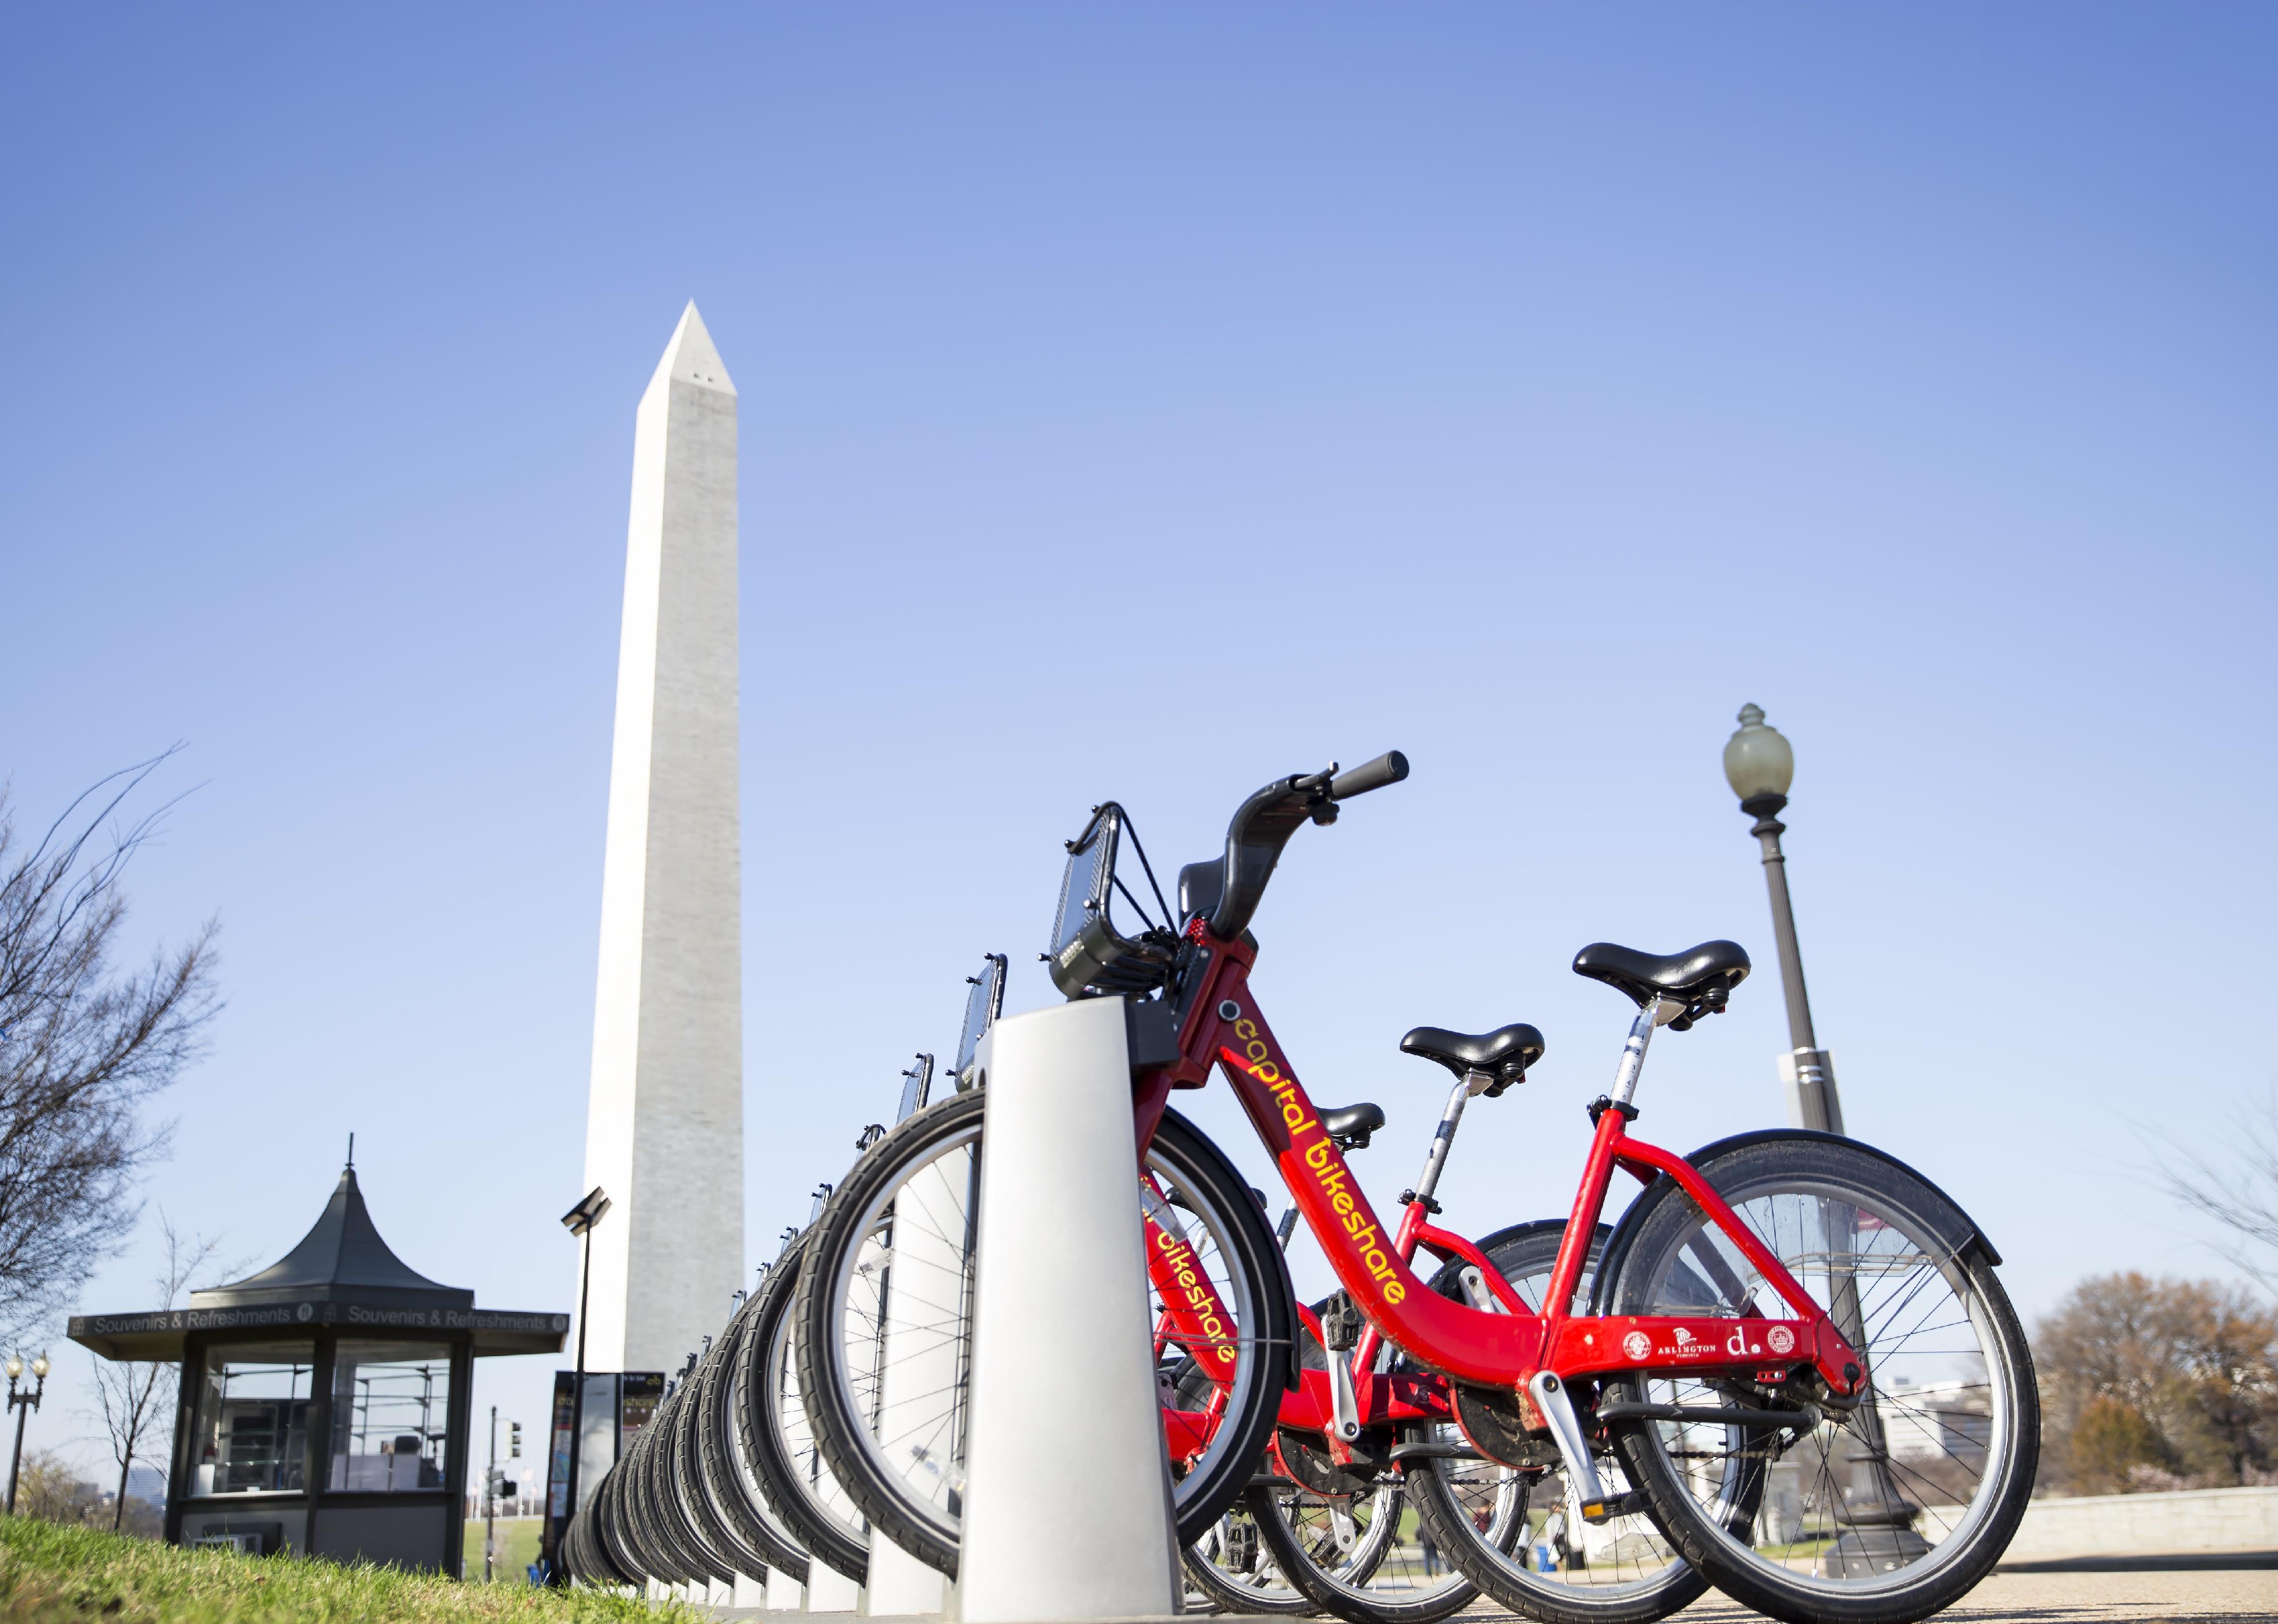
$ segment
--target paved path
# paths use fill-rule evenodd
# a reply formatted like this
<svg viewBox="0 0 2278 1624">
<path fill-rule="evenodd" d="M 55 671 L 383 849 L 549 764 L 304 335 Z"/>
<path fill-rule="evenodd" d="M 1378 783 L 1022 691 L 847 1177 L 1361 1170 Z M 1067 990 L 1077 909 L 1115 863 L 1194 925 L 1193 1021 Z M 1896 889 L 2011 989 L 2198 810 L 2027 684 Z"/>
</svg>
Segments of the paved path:
<svg viewBox="0 0 2278 1624">
<path fill-rule="evenodd" d="M 2254 1553 L 2231 1557 L 2188 1557 L 2033 1565 L 2019 1570 L 2001 1569 L 1979 1584 L 1963 1602 L 1938 1617 L 1947 1624 L 2103 1624 L 2107 1620 L 2221 1620 L 2278 1624 L 2278 1553 Z M 1762 1617 L 1714 1592 L 1676 1616 L 1686 1624 L 1752 1624 Z M 1507 1624 L 1512 1616 L 1498 1609 L 1464 1614 L 1458 1624 Z"/>
</svg>

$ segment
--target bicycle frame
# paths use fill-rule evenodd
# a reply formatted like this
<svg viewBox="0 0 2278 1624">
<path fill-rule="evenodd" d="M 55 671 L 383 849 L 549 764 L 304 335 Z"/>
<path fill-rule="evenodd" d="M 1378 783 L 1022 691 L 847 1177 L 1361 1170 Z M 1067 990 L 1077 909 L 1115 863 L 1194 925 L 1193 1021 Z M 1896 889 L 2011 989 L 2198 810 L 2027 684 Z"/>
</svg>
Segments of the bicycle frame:
<svg viewBox="0 0 2278 1624">
<path fill-rule="evenodd" d="M 1209 958 L 1181 1026 L 1179 1060 L 1135 1080 L 1135 1125 L 1143 1158 L 1173 1089 L 1205 1086 L 1213 1065 L 1225 1073 L 1346 1292 L 1369 1321 L 1350 1364 L 1360 1419 L 1369 1422 L 1447 1417 L 1447 1398 L 1415 1378 L 1378 1379 L 1368 1371 L 1385 1337 L 1422 1367 L 1456 1382 L 1517 1392 L 1530 1428 L 1546 1425 L 1527 1391 L 1540 1371 L 1571 1378 L 1636 1371 L 1783 1381 L 1808 1366 L 1837 1399 L 1856 1395 L 1866 1384 L 1863 1362 L 1819 1304 L 1681 1156 L 1628 1135 L 1629 1103 L 1655 1015 L 1649 1005 L 1632 1028 L 1614 1098 L 1602 1106 L 1541 1313 L 1527 1310 L 1472 1241 L 1429 1223 L 1425 1191 L 1388 1234 L 1318 1116 L 1263 1017 L 1249 1001 L 1247 981 L 1256 949 L 1211 936 L 1198 918 L 1187 935 Z M 1617 1167 L 1647 1183 L 1659 1174 L 1673 1178 L 1791 1312 L 1716 1319 L 1711 1335 L 1696 1336 L 1697 1317 L 1573 1315 L 1571 1306 Z M 1495 1303 L 1489 1311 L 1440 1295 L 1410 1266 L 1418 1248 L 1477 1266 Z M 1196 1311 L 1206 1306 L 1165 1291 L 1171 1338 L 1214 1352 L 1205 1367 L 1222 1388 L 1231 1378 L 1222 1338 L 1207 1336 Z M 1323 1381 L 1285 1402 L 1284 1423 L 1303 1425 L 1302 1411 L 1319 1409 Z M 1158 1288 L 1166 1283 L 1158 1228 L 1150 1217 L 1150 1261 Z"/>
</svg>

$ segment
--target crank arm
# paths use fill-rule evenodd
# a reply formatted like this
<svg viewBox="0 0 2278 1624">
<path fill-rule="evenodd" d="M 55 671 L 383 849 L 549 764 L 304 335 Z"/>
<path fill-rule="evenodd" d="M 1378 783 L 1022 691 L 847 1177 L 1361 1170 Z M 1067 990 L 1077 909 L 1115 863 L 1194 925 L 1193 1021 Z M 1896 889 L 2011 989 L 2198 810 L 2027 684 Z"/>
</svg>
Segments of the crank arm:
<svg viewBox="0 0 2278 1624">
<path fill-rule="evenodd" d="M 1528 1383 L 1528 1391 L 1558 1447 L 1567 1480 L 1570 1498 L 1586 1522 L 1600 1523 L 1618 1513 L 1618 1507 L 1604 1492 L 1579 1423 L 1565 1388 L 1554 1371 L 1540 1369 Z"/>
</svg>

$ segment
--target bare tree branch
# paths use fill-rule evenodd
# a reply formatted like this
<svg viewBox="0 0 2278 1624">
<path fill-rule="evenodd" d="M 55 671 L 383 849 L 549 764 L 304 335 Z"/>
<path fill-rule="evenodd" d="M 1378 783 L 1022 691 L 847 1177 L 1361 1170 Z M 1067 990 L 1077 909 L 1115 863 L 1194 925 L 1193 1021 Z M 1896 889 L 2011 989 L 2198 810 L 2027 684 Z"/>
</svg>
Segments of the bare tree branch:
<svg viewBox="0 0 2278 1624">
<path fill-rule="evenodd" d="M 2239 1109 L 2213 1138 L 2228 1153 L 2219 1158 L 2206 1153 L 2205 1140 L 2183 1141 L 2167 1130 L 2160 1132 L 2169 1149 L 2157 1164 L 2154 1183 L 2173 1199 L 2221 1225 L 2234 1239 L 2219 1253 L 2278 1297 L 2278 1092 L 2274 1092 L 2257 1108 Z"/>
<path fill-rule="evenodd" d="M 144 1451 L 143 1441 L 165 1414 L 167 1401 L 180 1383 L 180 1365 L 172 1362 L 117 1363 L 91 1353 L 100 1413 L 120 1470 L 114 1510 L 113 1529 L 123 1527 L 132 1464 Z M 158 1215 L 165 1259 L 153 1282 L 161 1308 L 175 1308 L 201 1279 L 228 1279 L 250 1266 L 249 1258 L 215 1264 L 219 1238 L 184 1237 L 164 1210 Z"/>
<path fill-rule="evenodd" d="M 0 1338 L 15 1334 L 51 1314 L 131 1231 L 140 1214 L 133 1195 L 135 1176 L 166 1147 L 168 1128 L 142 1123 L 138 1108 L 171 1082 L 201 1053 L 203 1028 L 220 1006 L 214 982 L 216 924 L 210 920 L 180 949 L 155 952 L 142 970 L 122 973 L 113 960 L 126 908 L 120 881 L 132 856 L 154 837 L 172 802 L 125 822 L 123 805 L 173 751 L 111 775 L 80 795 L 29 851 L 21 846 L 6 793 L 0 789 Z"/>
</svg>

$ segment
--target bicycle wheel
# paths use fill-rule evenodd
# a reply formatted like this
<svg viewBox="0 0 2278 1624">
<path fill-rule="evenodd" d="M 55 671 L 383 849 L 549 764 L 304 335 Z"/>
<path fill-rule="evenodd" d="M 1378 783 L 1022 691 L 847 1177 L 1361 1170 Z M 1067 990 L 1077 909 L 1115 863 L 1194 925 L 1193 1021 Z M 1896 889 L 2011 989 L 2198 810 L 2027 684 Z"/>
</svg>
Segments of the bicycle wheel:
<svg viewBox="0 0 2278 1624">
<path fill-rule="evenodd" d="M 1188 1581 L 1215 1609 L 1235 1615 L 1261 1614 L 1306 1616 L 1321 1611 L 1317 1603 L 1291 1586 L 1262 1539 L 1255 1513 L 1246 1496 L 1181 1553 Z"/>
<path fill-rule="evenodd" d="M 842 1181 L 817 1223 L 799 1293 L 800 1371 L 819 1441 L 854 1502 L 901 1547 L 953 1578 L 957 1566 L 971 1325 L 973 1245 L 985 1095 L 977 1090 L 926 1108 L 878 1142 Z M 1147 1193 L 1151 1220 L 1186 1237 L 1197 1267 L 1214 1283 L 1242 1351 L 1221 1415 L 1201 1446 L 1173 1463 L 1173 1505 L 1182 1546 L 1201 1538 L 1247 1487 L 1276 1418 L 1294 1315 L 1276 1243 L 1251 1190 L 1207 1138 L 1174 1111 L 1165 1113 L 1145 1162 L 1162 1199 Z M 1189 1351 L 1173 1342 L 1166 1351 L 1173 1362 Z"/>
<path fill-rule="evenodd" d="M 1833 1318 L 1868 1369 L 1869 1399 L 1846 1407 L 1823 1403 L 1823 1423 L 1800 1434 L 1642 1420 L 1615 1424 L 1624 1455 L 1677 1545 L 1735 1600 L 1793 1624 L 1907 1624 L 1958 1601 L 1999 1559 L 2022 1514 L 2037 1467 L 2039 1415 L 2028 1343 L 1973 1224 L 1936 1188 L 1893 1159 L 1834 1135 L 1756 1134 L 1708 1148 L 1692 1160 L 1705 1179 Z M 1611 1313 L 1718 1317 L 1786 1312 L 1739 1252 L 1670 1179 L 1659 1179 L 1625 1217 L 1605 1269 Z M 1608 1398 L 1692 1405 L 1779 1403 L 1780 1389 L 1651 1377 L 1609 1384 Z M 1725 1502 L 1734 1459 L 1750 1459 L 1770 1485 L 1757 1514 Z"/>
<path fill-rule="evenodd" d="M 757 1298 L 746 1302 L 724 1332 L 704 1371 L 697 1399 L 701 1477 L 718 1513 L 731 1525 L 763 1566 L 749 1576 L 764 1580 L 768 1570 L 780 1571 L 802 1586 L 808 1581 L 808 1560 L 795 1536 L 771 1508 L 743 1445 L 739 1422 L 746 1363 L 745 1353 L 757 1318 Z"/>
<path fill-rule="evenodd" d="M 1544 1466 L 1515 1468 L 1478 1458 L 1412 1458 L 1403 1469 L 1407 1493 L 1443 1554 L 1492 1600 L 1545 1624 L 1644 1624 L 1685 1606 L 1705 1592 L 1707 1582 L 1663 1534 L 1643 1506 L 1600 1524 L 1586 1523 L 1571 1509 L 1566 1475 L 1546 1449 Z M 1487 1238 L 1480 1248 L 1527 1309 L 1541 1311 L 1565 1225 L 1563 1219 L 1515 1225 Z M 1624 1493 L 1630 1483 L 1610 1440 L 1594 1440 L 1594 1464 L 1609 1492 Z M 1403 1430 L 1403 1443 L 1463 1447 L 1467 1442 L 1456 1426 L 1418 1424 Z M 1478 1303 L 1481 1289 L 1465 1283 L 1464 1264 L 1449 1263 L 1432 1282 L 1442 1294 Z M 1611 1231 L 1600 1225 L 1573 1308 L 1580 1312 Z"/>
<path fill-rule="evenodd" d="M 1479 1592 L 1476 1584 L 1440 1555 L 1438 1547 L 1399 1484 L 1387 1479 L 1371 1491 L 1345 1498 L 1324 1497 L 1295 1486 L 1257 1485 L 1245 1498 L 1254 1521 L 1276 1564 L 1297 1590 L 1327 1611 L 1355 1624 L 1435 1624 L 1472 1605 Z"/>
<path fill-rule="evenodd" d="M 810 1231 L 794 1241 L 770 1271 L 755 1301 L 752 1327 L 744 1348 L 738 1426 L 746 1457 L 756 1469 L 769 1504 L 812 1558 L 860 1584 L 867 1582 L 868 1524 L 822 1454 L 805 1399 L 795 1348 L 796 1327 L 792 1312 L 799 1284 L 811 1250 Z"/>
</svg>

